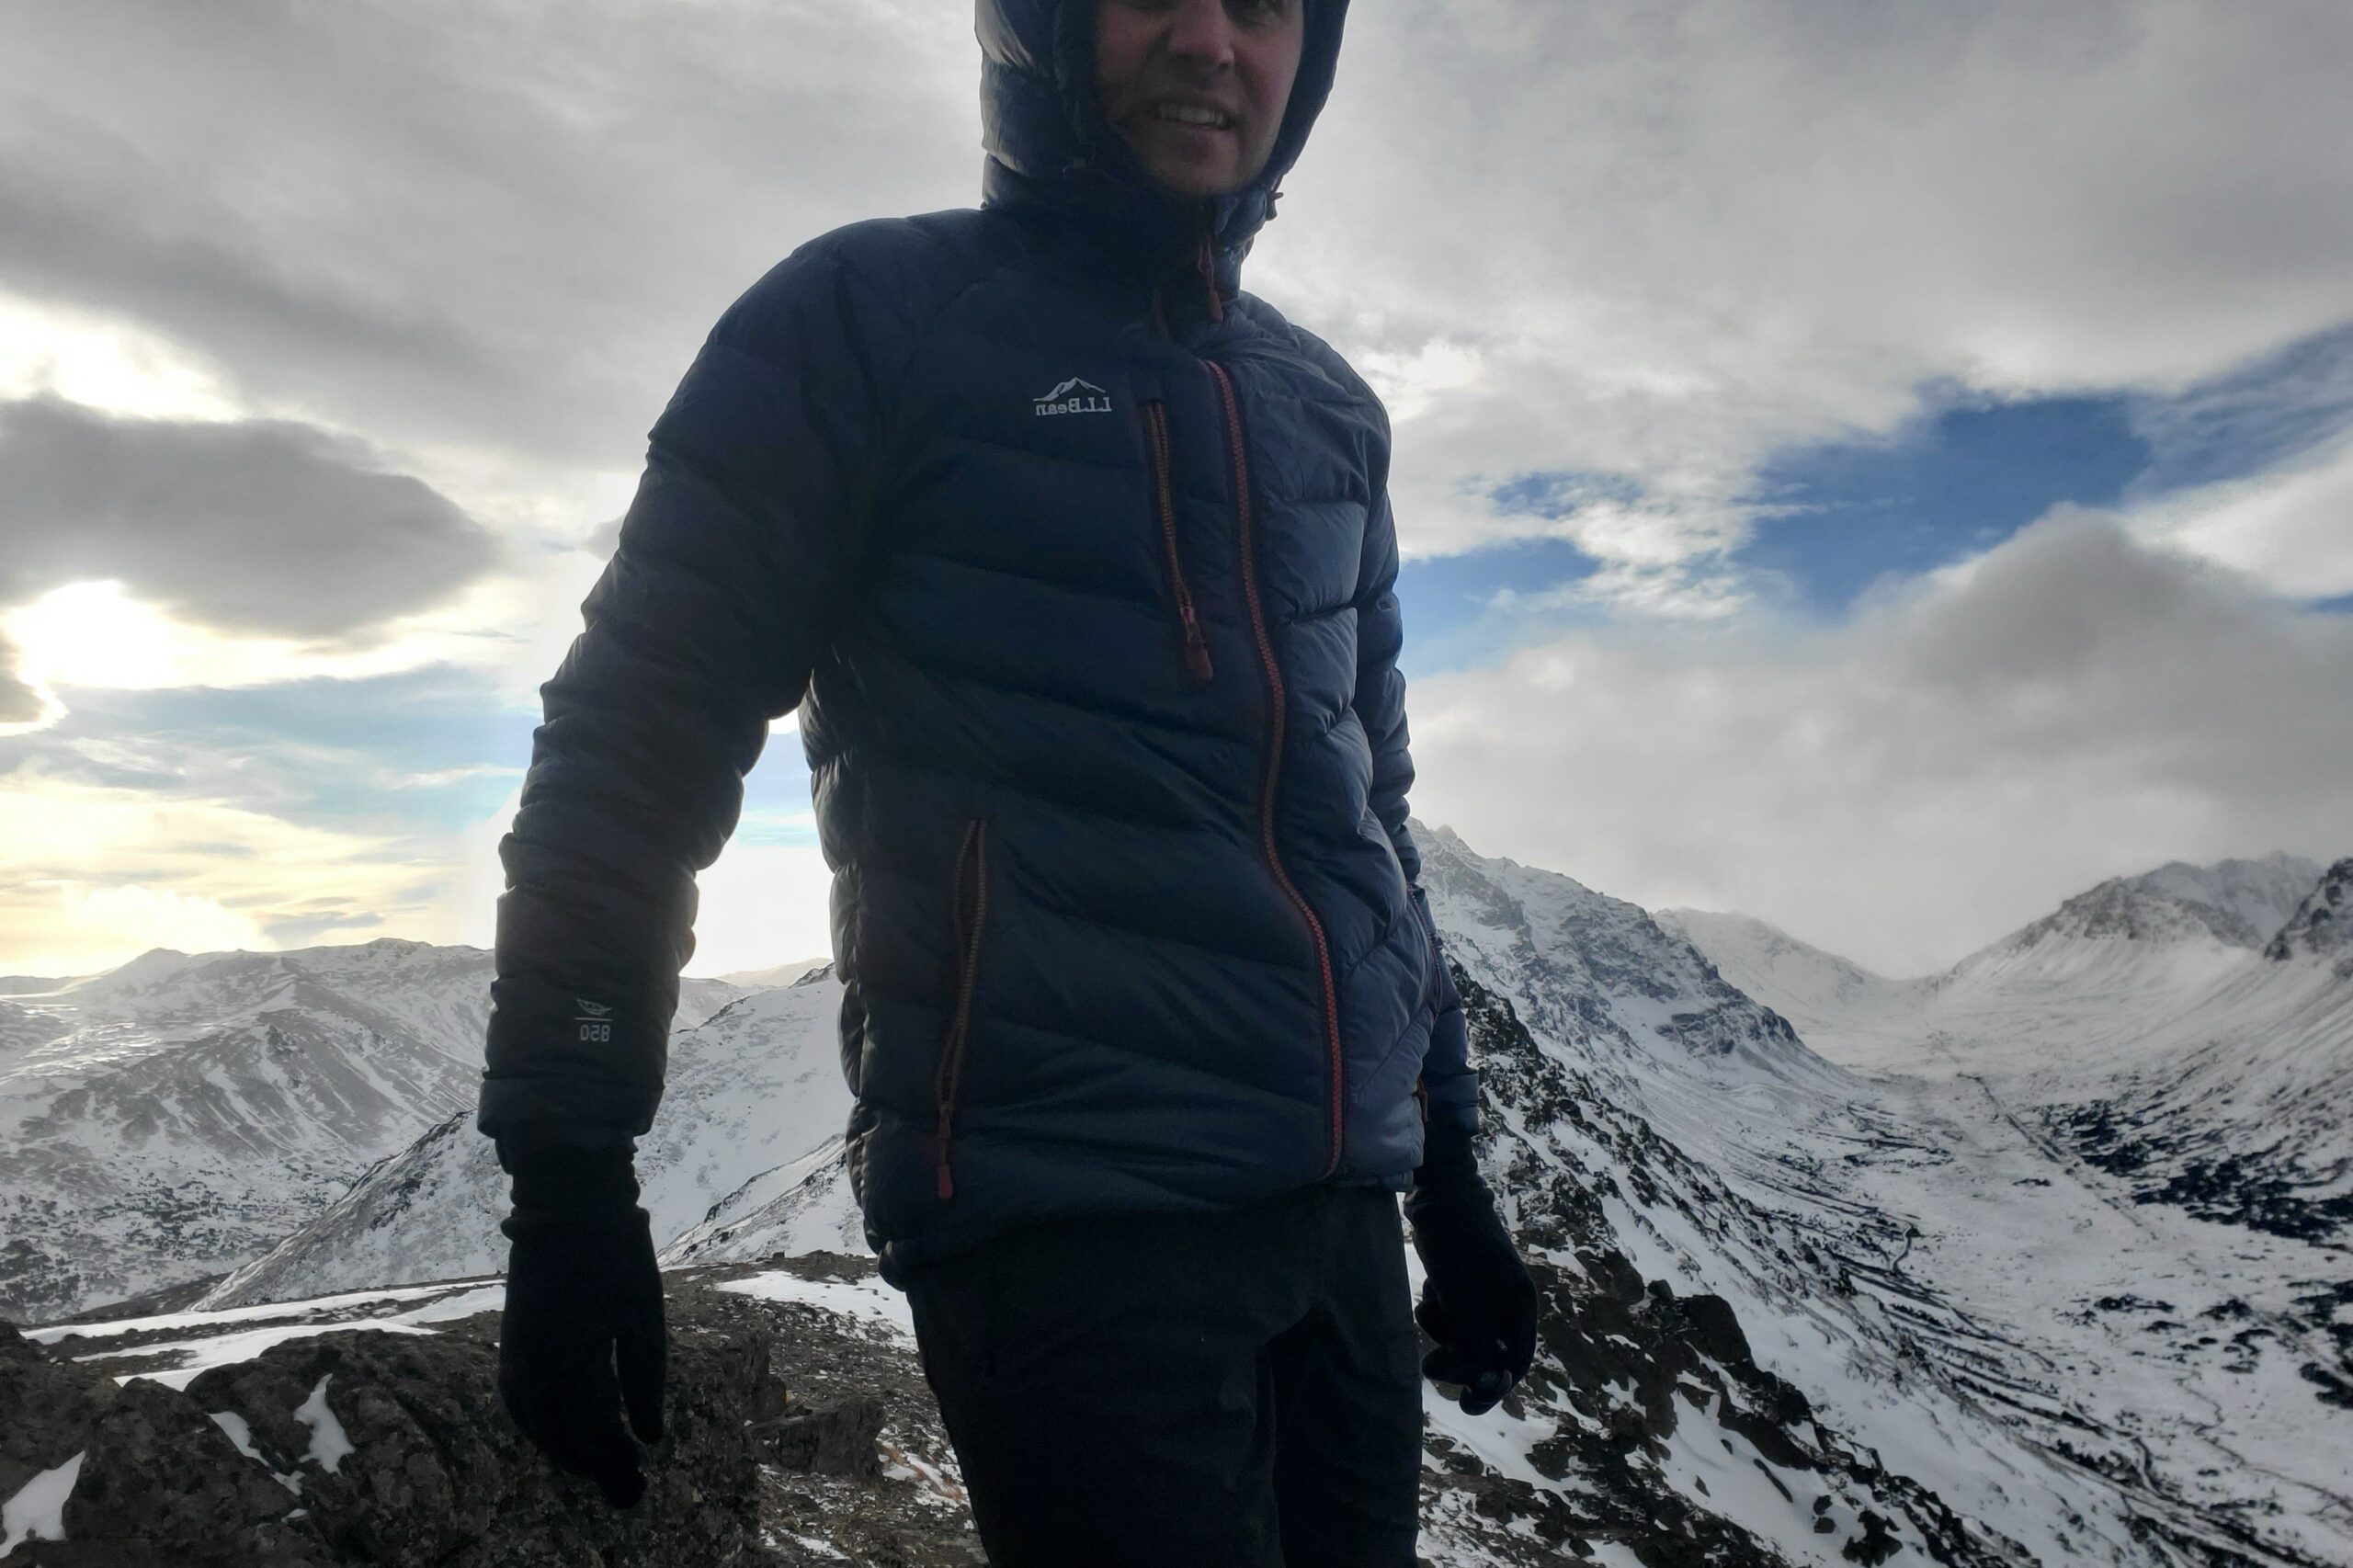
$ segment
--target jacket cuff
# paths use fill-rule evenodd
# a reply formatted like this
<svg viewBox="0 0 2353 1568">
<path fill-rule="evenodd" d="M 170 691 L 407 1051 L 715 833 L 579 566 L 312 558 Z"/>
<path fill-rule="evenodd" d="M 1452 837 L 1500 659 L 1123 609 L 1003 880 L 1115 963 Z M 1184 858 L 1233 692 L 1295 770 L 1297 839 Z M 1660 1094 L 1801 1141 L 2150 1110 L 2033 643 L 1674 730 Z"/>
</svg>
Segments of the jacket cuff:
<svg viewBox="0 0 2353 1568">
<path fill-rule="evenodd" d="M 636 1203 L 640 1191 L 630 1150 L 620 1147 L 586 1147 L 548 1144 L 520 1151 L 512 1168 L 514 1206 L 517 1211 L 543 1215 L 593 1215 L 626 1210 Z"/>
<path fill-rule="evenodd" d="M 1493 1202 L 1491 1194 L 1477 1165 L 1472 1128 L 1456 1119 L 1433 1118 L 1426 1130 L 1423 1161 L 1416 1170 L 1406 1200 L 1407 1216 L 1432 1206 L 1469 1199 L 1483 1203 Z"/>
<path fill-rule="evenodd" d="M 518 1174 L 522 1163 L 546 1151 L 619 1151 L 625 1155 L 634 1155 L 634 1136 L 624 1129 L 549 1123 L 528 1123 L 495 1135 L 494 1142 L 501 1169 L 511 1176 Z"/>
</svg>

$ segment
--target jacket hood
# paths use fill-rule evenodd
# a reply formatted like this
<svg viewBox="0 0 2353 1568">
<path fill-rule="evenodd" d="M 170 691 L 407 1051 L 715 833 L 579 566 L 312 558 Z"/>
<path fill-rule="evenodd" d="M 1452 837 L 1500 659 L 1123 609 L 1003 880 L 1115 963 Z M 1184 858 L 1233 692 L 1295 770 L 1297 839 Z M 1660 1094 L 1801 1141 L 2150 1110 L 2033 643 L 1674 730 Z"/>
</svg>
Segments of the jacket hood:
<svg viewBox="0 0 2353 1568">
<path fill-rule="evenodd" d="M 1216 197 L 1193 197 L 1167 190 L 1151 180 L 1126 141 L 1101 117 L 1094 85 L 1094 22 L 1099 0 L 976 0 L 976 33 L 983 53 L 981 98 L 984 149 L 983 205 L 1043 205 L 1079 222 L 1139 263 L 1165 265 L 1192 253 L 1205 226 L 1212 236 L 1220 293 L 1231 295 L 1238 286 L 1238 267 L 1258 228 L 1271 217 L 1279 183 L 1297 160 L 1333 84 L 1348 0 L 1305 0 L 1303 51 L 1282 122 L 1265 168 L 1243 188 Z"/>
</svg>

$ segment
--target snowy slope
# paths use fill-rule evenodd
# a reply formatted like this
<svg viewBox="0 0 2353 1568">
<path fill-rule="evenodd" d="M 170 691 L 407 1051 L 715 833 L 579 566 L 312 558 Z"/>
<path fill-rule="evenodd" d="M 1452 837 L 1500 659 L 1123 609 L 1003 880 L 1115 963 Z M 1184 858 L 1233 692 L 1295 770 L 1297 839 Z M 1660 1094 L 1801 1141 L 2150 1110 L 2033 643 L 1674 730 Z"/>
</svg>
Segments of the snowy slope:
<svg viewBox="0 0 2353 1568">
<path fill-rule="evenodd" d="M 1641 907 L 1595 892 L 1558 873 L 1477 857 L 1450 829 L 1412 824 L 1424 857 L 1422 879 L 1449 951 L 1472 970 L 1505 986 L 1531 1008 L 1530 1025 L 1604 1055 L 1660 1056 L 1741 1078 L 1777 1079 L 1834 1088 L 1841 1076 L 1802 1045 L 1787 1019 L 1731 985 L 1690 943 L 1668 934 Z"/>
<path fill-rule="evenodd" d="M 1548 1290 L 1544 1369 L 1515 1406 L 1474 1419 L 1433 1400 L 1432 1468 L 1481 1477 L 1476 1496 L 1441 1492 L 1424 1544 L 1435 1562 L 1521 1562 L 1495 1535 L 1628 1542 L 1629 1561 L 1847 1562 L 1873 1514 L 1883 1535 L 1937 1561 L 2322 1562 L 2340 1560 L 2353 1540 L 2329 1525 L 2335 1416 L 2303 1376 L 2315 1335 L 2297 1316 L 2301 1255 L 2281 1245 L 2251 1270 L 2186 1217 L 2142 1213 L 1978 1101 L 1928 1104 L 1824 1064 L 1655 921 L 1556 875 L 1475 856 L 1453 835 L 1421 828 L 1427 881 L 1447 948 L 1461 961 L 1485 1087 L 1486 1163 Z M 822 1148 L 735 1195 L 667 1250 L 672 1258 L 752 1260 L 825 1241 L 850 1213 L 831 1149 Z M 2183 1321 L 2140 1310 L 2131 1286 L 2163 1278 Z M 2218 1429 L 2222 1409 L 2252 1428 L 2244 1438 Z"/>
<path fill-rule="evenodd" d="M 1892 980 L 1782 932 L 1767 922 L 1745 915 L 1674 908 L 1654 913 L 1660 928 L 1688 942 L 1710 960 L 1727 983 L 1788 1018 L 1809 1045 L 1818 1046 L 1817 1033 L 1862 1016 L 1899 1017 L 1917 1005 L 1926 982 Z"/>
<path fill-rule="evenodd" d="M 1745 916 L 1682 915 L 1681 928 L 1756 996 L 1801 1018 L 1806 1039 L 1848 1066 L 1930 1080 L 1961 1078 L 2123 1183 L 2138 1201 L 2179 1204 L 2197 1215 L 2294 1238 L 2353 1238 L 2353 858 L 2323 871 L 2309 861 L 2278 856 L 2201 868 L 2177 865 L 2102 884 L 1936 977 L 1855 985 L 1824 982 L 1844 964 Z"/>
<path fill-rule="evenodd" d="M 2141 1016 L 2128 1052 L 2092 1046 L 2017 1075 L 2009 1095 L 2029 1105 L 2081 1155 L 2129 1183 L 2140 1201 L 2178 1204 L 2198 1216 L 2284 1236 L 2342 1244 L 2353 1241 L 2353 947 L 2343 914 L 2353 881 L 2353 859 L 2337 863 L 2257 959 L 2244 960 L 2177 1008 Z M 2353 1396 L 2353 1343 L 2348 1343 L 2340 1387 Z M 2124 1064 L 2105 1073 L 2086 1069 L 2121 1057 Z M 2052 1044 L 2069 1043 L 2054 1029 Z"/>
<path fill-rule="evenodd" d="M 2334 863 L 2265 949 L 2265 957 L 2279 961 L 2306 957 L 2336 960 L 2353 955 L 2353 856 Z"/>
<path fill-rule="evenodd" d="M 2330 1303 L 2347 1292 L 2344 1255 L 2203 1223 L 2177 1209 L 2136 1203 L 2130 1188 L 2080 1162 L 1962 1071 L 1929 1077 L 1841 1073 L 1804 1066 L 1785 1049 L 1744 1055 L 1679 1051 L 1677 1032 L 1640 1039 L 1641 1010 L 1549 992 L 1580 971 L 1560 960 L 1494 972 L 1493 990 L 1528 1027 L 1518 1051 L 1500 1048 L 1502 1023 L 1483 1040 L 1490 1172 L 1517 1205 L 1523 1239 L 1593 1233 L 1652 1279 L 1722 1297 L 1745 1328 L 1757 1364 L 1802 1392 L 1826 1424 L 2044 1562 L 2353 1562 L 2353 1510 L 2341 1460 L 2353 1447 L 2353 1415 L 2315 1372 L 2332 1359 Z M 1501 908 L 1537 912 L 1529 926 L 1612 933 L 1620 961 L 1645 962 L 1654 978 L 1690 972 L 1674 952 L 1639 953 L 1641 925 L 1566 879 L 1472 856 L 1449 835 L 1428 834 L 1434 907 L 1450 953 L 1490 948 Z M 1859 986 L 1859 1006 L 1889 1006 L 1886 989 Z M 1613 1047 L 1608 1022 L 1637 1037 Z"/>
<path fill-rule="evenodd" d="M 2165 878 L 2105 896 L 1945 984 L 1881 981 L 1718 921 L 1654 917 L 1556 874 L 1477 856 L 1452 833 L 1418 826 L 1434 912 L 1466 995 L 1483 1090 L 1483 1158 L 1546 1295 L 1541 1357 L 1522 1393 L 1477 1419 L 1431 1398 L 1423 1555 L 1446 1568 L 1591 1560 L 1659 1567 L 1900 1561 L 2303 1567 L 2353 1562 L 2352 1385 L 2331 1382 L 2353 1344 L 2353 1273 L 2341 1248 L 2274 1230 L 2215 1224 L 2078 1152 L 2062 1122 L 2069 1092 L 2178 1089 L 2176 1120 L 2243 1098 L 2249 1124 L 2301 1117 L 2304 1143 L 2324 1150 L 2334 1081 L 2318 1071 L 2352 1040 L 2334 957 L 2302 948 L 2280 960 L 2216 933 L 2276 905 L 2285 928 L 2313 888 L 2270 903 L 2261 872 Z M 774 1253 L 864 1250 L 838 1158 L 847 1105 L 834 1039 L 838 987 L 824 974 L 792 989 L 757 993 L 673 1040 L 673 1085 L 641 1163 L 667 1263 L 766 1263 Z M 212 1299 L 219 1303 L 485 1272 L 497 1267 L 500 1183 L 486 1143 L 458 1117 L 401 1153 Z M 2155 1072 L 2195 1063 L 2201 1042 L 2149 1032 L 2199 996 L 2244 1028 L 2206 1037 L 2203 1080 Z M 1822 1059 L 1789 1015 L 1819 1016 L 1905 1069 Z M 2021 1018 L 2097 1034 L 2075 1057 L 2009 1033 Z M 2177 894 L 2209 907 L 2206 915 L 2149 907 Z M 2161 997 L 2133 999 L 2133 975 L 2165 980 Z"/>
<path fill-rule="evenodd" d="M 40 1319 L 224 1270 L 253 1258 L 334 1199 L 369 1165 L 472 1102 L 479 1080 L 492 960 L 484 950 L 382 939 L 285 952 L 190 955 L 158 949 L 110 971 L 0 1003 L 0 1313 Z M 682 1014 L 717 1006 L 738 992 L 714 982 L 687 985 Z"/>
<path fill-rule="evenodd" d="M 2010 1068 L 2040 1051 L 2039 1032 L 2062 1026 L 2125 1048 L 2141 1019 L 2186 1004 L 2256 957 L 2312 892 L 2322 868 L 2298 858 L 2279 854 L 2259 861 L 2228 860 L 2202 869 L 2176 862 L 2140 876 L 2114 879 L 2064 902 L 2057 911 L 1984 948 L 1929 982 L 1925 1008 L 1958 1049 L 1979 1051 L 1987 1066 Z"/>
<path fill-rule="evenodd" d="M 829 1143 L 836 1154 L 851 1105 L 839 1063 L 837 1023 L 841 987 L 825 968 L 796 985 L 752 992 L 698 1026 L 673 1032 L 666 1090 L 651 1134 L 639 1141 L 638 1171 L 657 1240 L 671 1237 L 705 1219 L 715 1202 L 773 1168 Z M 507 1244 L 495 1227 L 506 1212 L 506 1179 L 496 1165 L 493 1144 L 473 1129 L 471 1104 L 370 1171 L 338 1200 L 210 1290 L 200 1302 L 207 1308 L 240 1306 L 385 1285 L 496 1272 L 504 1267 Z M 860 1230 L 847 1239 L 863 1251 Z"/>
<path fill-rule="evenodd" d="M 2322 868 L 2299 857 L 2277 854 L 2260 860 L 2225 860 L 2203 868 L 2176 861 L 2144 874 L 2111 880 L 2064 902 L 2059 910 L 1961 963 L 1964 969 L 2060 943 L 2112 937 L 2138 943 L 2171 944 L 2203 939 L 2235 948 L 2258 950 L 2305 900 Z"/>
</svg>

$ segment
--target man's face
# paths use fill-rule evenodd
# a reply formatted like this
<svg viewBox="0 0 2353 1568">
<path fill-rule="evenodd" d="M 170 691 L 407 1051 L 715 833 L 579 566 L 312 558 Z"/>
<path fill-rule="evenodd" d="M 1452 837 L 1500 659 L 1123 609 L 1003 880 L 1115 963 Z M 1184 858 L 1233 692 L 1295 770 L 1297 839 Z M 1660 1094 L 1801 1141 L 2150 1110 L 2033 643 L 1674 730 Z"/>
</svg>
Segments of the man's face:
<svg viewBox="0 0 2353 1568">
<path fill-rule="evenodd" d="M 1188 195 L 1219 195 L 1244 187 L 1265 168 L 1280 127 L 1302 49 L 1305 0 L 1097 0 L 1096 86 L 1102 114 L 1134 149 L 1148 173 L 1160 184 Z"/>
</svg>

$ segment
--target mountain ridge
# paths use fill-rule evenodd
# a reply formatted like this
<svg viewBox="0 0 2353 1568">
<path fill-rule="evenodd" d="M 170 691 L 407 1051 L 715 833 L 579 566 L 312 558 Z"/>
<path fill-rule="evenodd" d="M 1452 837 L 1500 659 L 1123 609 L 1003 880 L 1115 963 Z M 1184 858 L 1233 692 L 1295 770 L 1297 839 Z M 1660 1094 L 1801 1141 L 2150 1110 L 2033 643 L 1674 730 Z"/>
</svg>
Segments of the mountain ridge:
<svg viewBox="0 0 2353 1568">
<path fill-rule="evenodd" d="M 2353 1439 L 2353 1278 L 2326 1236 L 2200 1214 L 2197 1202 L 2145 1196 L 2204 1153 L 2156 1146 L 2192 1132 L 2244 1156 L 2256 1131 L 2327 1111 L 2330 1093 L 2300 1065 L 2353 1033 L 2335 968 L 2234 948 L 2214 1020 L 2302 1019 L 2299 1035 L 2087 1043 L 2077 1078 L 2044 1083 L 2051 1046 L 1910 1031 L 1914 1071 L 1893 1073 L 1826 1056 L 1811 1032 L 1705 954 L 1685 927 L 1556 873 L 1479 856 L 1455 833 L 1415 824 L 1433 915 L 1465 1003 L 1483 1107 L 1478 1158 L 1543 1292 L 1540 1354 L 1527 1385 L 1481 1418 L 1430 1401 L 1425 1552 L 1446 1568 L 1551 1562 L 1576 1540 L 1620 1566 L 1761 1568 L 1882 1560 L 1906 1547 L 1931 1562 L 2305 1568 L 2353 1560 L 2353 1501 L 2325 1456 Z M 819 970 L 790 987 L 752 991 L 673 1029 L 671 1084 L 640 1160 L 665 1265 L 773 1269 L 777 1254 L 864 1252 L 838 1150 L 848 1102 L 836 1048 L 839 980 Z M 271 1300 L 495 1272 L 504 1180 L 461 1106 L 206 1295 L 244 1315 Z M 1987 1029 L 2071 1023 L 2054 976 L 2007 974 L 2001 984 L 1897 994 L 1969 1008 Z M 286 977 L 246 961 L 194 994 L 259 995 Z M 2117 1139 L 2106 1154 L 2066 1122 L 2095 1094 Z M 2201 963 L 2207 940 L 2140 945 Z M 327 984 L 324 994 L 372 1006 L 366 983 Z M 2145 1007 L 2110 1028 L 2145 1033 Z"/>
</svg>

